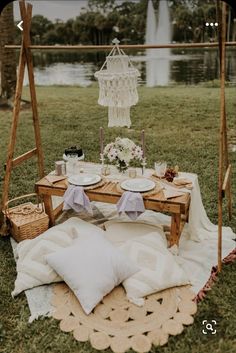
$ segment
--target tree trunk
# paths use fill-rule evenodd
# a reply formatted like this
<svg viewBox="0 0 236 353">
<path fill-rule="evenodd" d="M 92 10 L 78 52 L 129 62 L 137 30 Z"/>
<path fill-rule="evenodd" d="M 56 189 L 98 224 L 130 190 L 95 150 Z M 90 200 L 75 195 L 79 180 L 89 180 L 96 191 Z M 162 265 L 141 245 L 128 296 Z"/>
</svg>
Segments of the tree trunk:
<svg viewBox="0 0 236 353">
<path fill-rule="evenodd" d="M 5 49 L 4 46 L 7 44 L 14 44 L 14 29 L 15 23 L 14 25 L 13 8 L 13 2 L 5 7 L 0 17 L 0 53 L 1 75 L 1 90 L 0 95 L 1 101 L 9 102 L 13 98 L 15 90 L 16 82 L 16 55 L 14 51 Z"/>
</svg>

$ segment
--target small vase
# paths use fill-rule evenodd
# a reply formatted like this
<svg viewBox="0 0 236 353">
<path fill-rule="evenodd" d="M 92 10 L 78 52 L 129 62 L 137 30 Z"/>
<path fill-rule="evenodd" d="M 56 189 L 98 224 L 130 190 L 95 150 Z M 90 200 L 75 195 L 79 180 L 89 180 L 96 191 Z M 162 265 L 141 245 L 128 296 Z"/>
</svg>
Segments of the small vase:
<svg viewBox="0 0 236 353">
<path fill-rule="evenodd" d="M 128 168 L 128 165 L 123 161 L 119 161 L 117 164 L 117 169 L 118 169 L 120 173 L 124 174 Z"/>
</svg>

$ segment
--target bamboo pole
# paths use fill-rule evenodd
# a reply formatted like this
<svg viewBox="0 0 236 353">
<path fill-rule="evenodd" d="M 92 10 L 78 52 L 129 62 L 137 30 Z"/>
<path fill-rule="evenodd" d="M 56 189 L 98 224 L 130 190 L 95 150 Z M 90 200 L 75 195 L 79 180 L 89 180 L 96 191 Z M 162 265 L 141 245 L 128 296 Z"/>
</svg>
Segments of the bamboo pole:
<svg viewBox="0 0 236 353">
<path fill-rule="evenodd" d="M 20 109 L 21 105 L 21 99 L 23 86 L 24 74 L 26 62 L 25 57 L 23 51 L 23 46 L 22 46 L 20 54 L 19 63 L 18 75 L 15 96 L 13 110 L 13 119 L 10 134 L 10 138 L 8 148 L 6 167 L 5 175 L 4 180 L 3 187 L 3 191 L 2 206 L 4 206 L 8 199 L 9 186 L 10 180 L 11 171 L 12 167 L 12 163 L 16 141 L 16 135 L 19 118 Z"/>
<path fill-rule="evenodd" d="M 161 44 L 155 45 L 157 44 L 148 44 L 126 45 L 118 45 L 122 49 L 151 49 L 174 48 L 178 49 L 191 48 L 213 48 L 218 47 L 219 43 L 217 42 L 211 43 L 213 42 L 207 42 L 205 43 L 179 43 Z M 36 50 L 110 50 L 115 46 L 111 45 L 29 45 L 29 49 Z M 5 45 L 5 49 L 20 49 L 20 45 Z M 225 45 L 228 46 L 236 46 L 236 41 L 232 42 L 226 42 Z"/>
<path fill-rule="evenodd" d="M 219 43 L 220 51 L 220 78 L 221 82 L 220 89 L 220 129 L 219 152 L 219 160 L 218 183 L 218 271 L 220 272 L 222 269 L 222 206 L 223 194 L 222 190 L 223 182 L 224 158 L 225 137 L 226 137 L 224 129 L 225 129 L 225 49 L 226 27 L 226 5 L 227 4 L 223 3 L 221 12 L 219 17 L 220 31 Z M 218 8 L 220 8 L 219 5 L 219 0 L 218 1 Z"/>
<path fill-rule="evenodd" d="M 9 187 L 12 168 L 31 157 L 36 153 L 38 157 L 38 161 L 40 177 L 44 176 L 43 167 L 43 159 L 41 146 L 40 131 L 37 110 L 37 105 L 33 72 L 32 55 L 28 47 L 30 44 L 30 29 L 32 13 L 32 5 L 28 4 L 26 10 L 24 0 L 20 2 L 21 14 L 24 21 L 24 30 L 22 36 L 22 42 L 19 59 L 19 65 L 13 111 L 13 117 L 10 134 L 7 156 L 6 169 L 4 178 L 1 208 L 1 213 L 9 197 Z M 13 159 L 16 142 L 16 136 L 19 119 L 24 76 L 26 65 L 27 64 L 29 76 L 30 87 L 33 115 L 33 120 L 36 142 L 36 149 L 31 150 L 20 156 Z M 0 217 L 0 229 L 1 235 L 7 235 L 3 217 Z"/>
<path fill-rule="evenodd" d="M 19 2 L 21 14 L 21 17 L 23 21 L 25 30 L 25 34 L 23 37 L 23 43 L 26 60 L 27 64 L 29 80 L 30 93 L 31 97 L 31 103 L 33 115 L 33 120 L 35 139 L 37 151 L 38 161 L 38 167 L 40 178 L 44 177 L 44 165 L 42 147 L 41 142 L 41 138 L 39 122 L 36 93 L 34 77 L 33 61 L 32 56 L 31 50 L 29 49 L 30 43 L 30 26 L 32 15 L 32 5 L 27 3 L 27 10 L 26 12 L 25 2 Z"/>
</svg>

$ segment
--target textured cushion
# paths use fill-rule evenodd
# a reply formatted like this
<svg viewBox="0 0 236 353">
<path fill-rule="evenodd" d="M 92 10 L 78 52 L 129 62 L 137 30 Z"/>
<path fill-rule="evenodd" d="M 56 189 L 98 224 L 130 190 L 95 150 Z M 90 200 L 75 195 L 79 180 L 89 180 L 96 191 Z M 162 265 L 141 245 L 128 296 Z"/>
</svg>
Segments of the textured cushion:
<svg viewBox="0 0 236 353">
<path fill-rule="evenodd" d="M 137 272 L 140 269 L 130 261 L 120 250 L 115 247 L 101 235 L 91 233 L 86 235 L 78 233 L 75 241 L 72 246 L 46 256 L 47 261 L 52 268 L 59 274 L 74 292 L 86 314 L 89 314 L 105 295 L 109 293 L 113 288 L 121 283 L 125 279 Z"/>
<path fill-rule="evenodd" d="M 106 229 L 105 235 L 106 239 L 113 243 L 114 245 L 119 246 L 126 242 L 128 240 L 142 236 L 152 232 L 158 232 L 162 236 L 163 240 L 167 245 L 165 234 L 163 230 L 163 226 L 156 224 L 151 224 L 144 221 L 133 221 L 127 220 L 129 221 L 120 220 L 114 219 L 116 220 L 111 220 L 104 223 L 105 231 Z"/>
<path fill-rule="evenodd" d="M 77 229 L 85 234 L 92 232 L 95 234 L 102 234 L 105 232 L 98 227 L 90 224 L 77 218 L 73 217 L 63 223 L 51 228 L 39 236 L 34 239 L 23 241 L 17 245 L 17 276 L 14 290 L 11 295 L 15 296 L 25 290 L 41 285 L 61 281 L 61 279 L 58 275 L 47 263 L 44 256 L 50 253 L 71 245 L 76 236 L 72 231 L 73 227 Z"/>
<path fill-rule="evenodd" d="M 181 267 L 176 262 L 173 255 L 168 250 L 165 242 L 159 233 L 153 232 L 128 241 L 123 245 L 120 248 L 128 257 L 138 265 L 141 270 L 123 282 L 128 298 L 133 302 L 139 305 L 144 305 L 144 300 L 139 299 L 152 293 L 176 286 L 184 285 L 189 283 L 188 279 Z"/>
</svg>

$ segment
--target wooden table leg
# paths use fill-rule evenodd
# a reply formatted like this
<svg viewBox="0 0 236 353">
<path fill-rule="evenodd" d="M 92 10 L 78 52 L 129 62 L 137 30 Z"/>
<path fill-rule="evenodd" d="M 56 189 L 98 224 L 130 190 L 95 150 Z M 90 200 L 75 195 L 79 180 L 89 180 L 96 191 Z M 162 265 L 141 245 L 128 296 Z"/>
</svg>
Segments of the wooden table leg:
<svg viewBox="0 0 236 353">
<path fill-rule="evenodd" d="M 45 211 L 49 217 L 49 224 L 50 226 L 54 226 L 55 224 L 55 218 L 53 210 L 52 197 L 49 195 L 43 195 L 43 199 L 45 207 Z"/>
<path fill-rule="evenodd" d="M 171 218 L 171 222 L 170 239 L 170 247 L 176 244 L 178 247 L 179 243 L 179 239 L 181 234 L 181 215 L 179 214 L 172 214 Z"/>
</svg>

